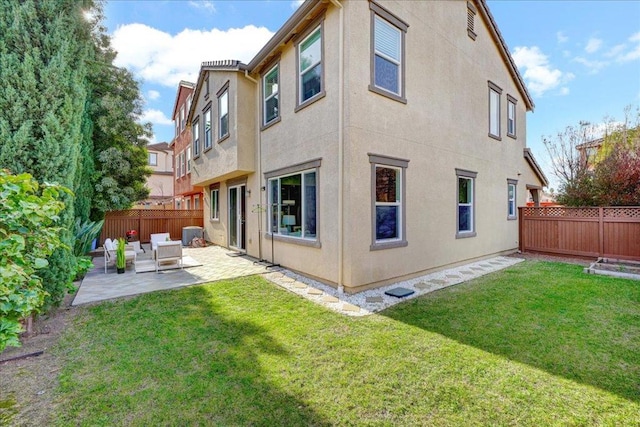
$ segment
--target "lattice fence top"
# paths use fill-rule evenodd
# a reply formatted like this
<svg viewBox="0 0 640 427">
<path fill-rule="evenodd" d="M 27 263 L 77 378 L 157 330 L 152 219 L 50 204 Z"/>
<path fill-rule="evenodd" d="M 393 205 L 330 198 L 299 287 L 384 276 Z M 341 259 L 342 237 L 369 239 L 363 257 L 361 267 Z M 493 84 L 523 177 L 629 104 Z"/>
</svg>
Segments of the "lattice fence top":
<svg viewBox="0 0 640 427">
<path fill-rule="evenodd" d="M 117 219 L 153 218 L 197 218 L 203 216 L 203 209 L 195 210 L 194 209 L 188 210 L 175 210 L 171 209 L 161 210 L 154 210 L 133 209 L 131 210 L 113 211 L 106 213 L 106 218 L 112 219 L 119 218 Z"/>
<path fill-rule="evenodd" d="M 604 218 L 631 218 L 640 220 L 640 207 L 605 207 L 604 210 Z"/>
<path fill-rule="evenodd" d="M 640 207 L 606 207 L 600 208 L 596 207 L 582 207 L 578 208 L 568 207 L 523 207 L 522 212 L 525 217 L 546 217 L 569 218 L 599 218 L 601 208 L 603 210 L 603 217 L 608 218 L 621 218 L 640 219 Z"/>
</svg>

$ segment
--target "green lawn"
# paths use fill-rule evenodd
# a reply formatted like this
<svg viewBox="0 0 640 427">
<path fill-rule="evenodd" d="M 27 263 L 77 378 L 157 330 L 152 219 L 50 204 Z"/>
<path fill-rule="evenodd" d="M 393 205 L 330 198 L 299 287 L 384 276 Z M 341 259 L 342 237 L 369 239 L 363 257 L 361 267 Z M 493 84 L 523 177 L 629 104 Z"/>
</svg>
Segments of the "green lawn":
<svg viewBox="0 0 640 427">
<path fill-rule="evenodd" d="M 56 350 L 66 361 L 60 376 L 59 398 L 63 402 L 58 421 L 60 425 L 390 425 L 640 425 L 640 282 L 581 274 L 581 267 L 556 263 L 526 262 L 504 271 L 404 303 L 377 315 L 359 318 L 344 317 L 289 293 L 257 276 L 153 294 L 85 309 Z"/>
</svg>

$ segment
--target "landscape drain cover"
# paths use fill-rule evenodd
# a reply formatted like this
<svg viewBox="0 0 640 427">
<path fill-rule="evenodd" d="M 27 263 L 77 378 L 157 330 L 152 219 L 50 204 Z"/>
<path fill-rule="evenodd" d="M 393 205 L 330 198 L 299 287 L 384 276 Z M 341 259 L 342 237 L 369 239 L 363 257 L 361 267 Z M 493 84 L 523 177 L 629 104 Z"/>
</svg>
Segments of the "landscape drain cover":
<svg viewBox="0 0 640 427">
<path fill-rule="evenodd" d="M 414 293 L 414 291 L 406 288 L 401 287 L 397 287 L 389 290 L 385 292 L 386 295 L 393 296 L 398 298 L 402 298 L 410 295 Z"/>
</svg>

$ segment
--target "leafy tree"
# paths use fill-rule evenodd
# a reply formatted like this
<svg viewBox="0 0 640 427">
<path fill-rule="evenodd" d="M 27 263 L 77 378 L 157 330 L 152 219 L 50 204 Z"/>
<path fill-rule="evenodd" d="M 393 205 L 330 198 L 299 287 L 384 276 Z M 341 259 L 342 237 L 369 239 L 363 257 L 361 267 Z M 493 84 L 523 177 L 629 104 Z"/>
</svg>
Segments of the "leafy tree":
<svg viewBox="0 0 640 427">
<path fill-rule="evenodd" d="M 69 190 L 61 186 L 45 184 L 41 186 L 28 174 L 10 175 L 7 170 L 0 170 L 0 278 L 0 353 L 8 345 L 19 346 L 18 335 L 21 331 L 20 320 L 39 310 L 45 301 L 46 292 L 43 287 L 43 281 L 40 274 L 48 265 L 47 259 L 56 249 L 65 246 L 59 237 L 61 228 L 55 225 L 62 219 L 59 215 L 65 208 L 60 196 L 71 194 Z"/>
</svg>

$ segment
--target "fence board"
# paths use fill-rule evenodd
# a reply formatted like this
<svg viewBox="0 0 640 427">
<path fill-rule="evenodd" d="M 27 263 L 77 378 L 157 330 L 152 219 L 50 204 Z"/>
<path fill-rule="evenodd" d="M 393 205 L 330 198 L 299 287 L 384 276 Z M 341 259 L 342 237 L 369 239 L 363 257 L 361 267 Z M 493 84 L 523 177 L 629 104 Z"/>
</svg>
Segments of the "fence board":
<svg viewBox="0 0 640 427">
<path fill-rule="evenodd" d="M 127 230 L 136 230 L 140 241 L 147 244 L 150 240 L 150 234 L 157 233 L 164 233 L 168 232 L 173 240 L 178 240 L 182 238 L 182 228 L 188 226 L 198 226 L 203 227 L 203 210 L 129 210 L 108 212 L 105 217 L 105 221 L 100 238 L 101 243 L 107 238 L 112 238 L 125 237 Z"/>
<path fill-rule="evenodd" d="M 557 207 L 519 207 L 520 251 L 540 252 L 589 257 L 601 257 L 636 260 L 640 260 L 640 207 L 595 207 L 579 208 Z"/>
</svg>

